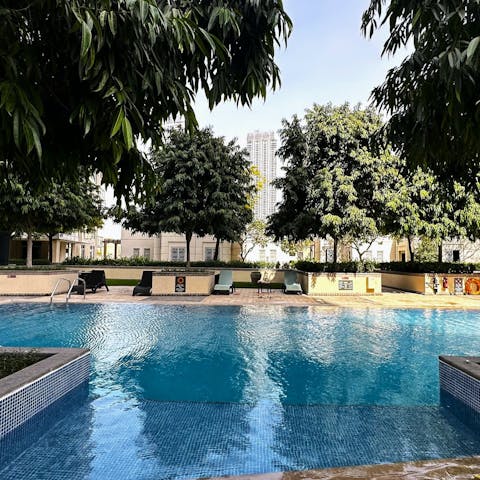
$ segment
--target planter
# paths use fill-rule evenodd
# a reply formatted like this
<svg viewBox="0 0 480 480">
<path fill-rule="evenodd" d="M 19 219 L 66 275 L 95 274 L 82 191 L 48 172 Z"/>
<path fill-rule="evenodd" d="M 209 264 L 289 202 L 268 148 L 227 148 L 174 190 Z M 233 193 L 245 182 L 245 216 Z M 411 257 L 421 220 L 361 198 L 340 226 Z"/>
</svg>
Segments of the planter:
<svg viewBox="0 0 480 480">
<path fill-rule="evenodd" d="M 350 273 L 336 272 L 320 273 L 304 272 L 300 277 L 304 292 L 310 295 L 368 295 L 381 294 L 381 275 L 378 273 Z"/>
<path fill-rule="evenodd" d="M 88 381 L 90 369 L 90 354 L 88 350 L 82 349 L 67 349 L 41 348 L 34 351 L 40 355 L 44 355 L 46 358 L 35 363 L 4 378 L 0 379 L 0 438 L 15 429 L 83 383 Z M 13 353 L 20 354 L 29 352 L 33 349 L 22 348 L 0 348 L 0 353 Z"/>
<path fill-rule="evenodd" d="M 419 273 L 382 271 L 382 285 L 386 287 L 427 295 L 462 295 L 465 293 L 480 294 L 480 275 L 476 274 L 442 273 Z M 479 287 L 477 290 L 477 281 Z"/>
<path fill-rule="evenodd" d="M 61 281 L 57 289 L 57 293 L 66 293 L 70 285 L 77 277 L 78 268 L 74 271 L 70 270 L 4 270 L 0 270 L 0 295 L 50 295 L 59 279 L 64 279 L 67 281 Z"/>
<path fill-rule="evenodd" d="M 153 273 L 152 278 L 152 295 L 210 295 L 213 289 L 215 282 L 215 274 L 214 270 L 202 271 L 179 270 L 175 271 L 158 271 Z"/>
</svg>

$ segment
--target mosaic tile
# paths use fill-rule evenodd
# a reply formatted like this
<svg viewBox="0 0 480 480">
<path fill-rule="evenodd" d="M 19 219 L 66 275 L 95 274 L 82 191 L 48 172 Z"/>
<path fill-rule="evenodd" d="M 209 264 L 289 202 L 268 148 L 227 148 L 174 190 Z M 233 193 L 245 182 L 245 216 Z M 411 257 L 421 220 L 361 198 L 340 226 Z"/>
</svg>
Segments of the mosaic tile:
<svg viewBox="0 0 480 480">
<path fill-rule="evenodd" d="M 113 400 L 109 409 L 97 408 L 97 400 L 93 399 L 78 406 L 71 404 L 68 415 L 58 420 L 40 436 L 32 437 L 31 433 L 37 428 L 32 422 L 22 434 L 33 439 L 30 446 L 24 449 L 19 462 L 7 457 L 0 459 L 0 479 L 5 480 L 71 480 L 163 480 L 328 467 L 437 458 L 480 454 L 480 436 L 443 407 L 282 406 L 271 403 L 248 405 L 225 403 L 131 402 L 123 406 Z M 4 442 L 3 449 L 22 443 L 21 435 Z M 106 419 L 112 415 L 117 419 L 112 423 Z"/>
</svg>

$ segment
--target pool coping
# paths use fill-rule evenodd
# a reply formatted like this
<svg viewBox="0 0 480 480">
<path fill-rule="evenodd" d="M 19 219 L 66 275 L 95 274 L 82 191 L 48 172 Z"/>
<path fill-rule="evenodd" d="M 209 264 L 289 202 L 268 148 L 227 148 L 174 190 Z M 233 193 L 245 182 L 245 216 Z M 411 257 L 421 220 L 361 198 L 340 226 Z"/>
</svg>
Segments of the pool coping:
<svg viewBox="0 0 480 480">
<path fill-rule="evenodd" d="M 238 476 L 206 477 L 202 480 L 395 480 L 431 480 L 435 479 L 442 480 L 471 480 L 480 474 L 480 456 L 464 457 L 408 462 L 385 464 L 367 465 L 298 471 L 276 472 L 261 474 L 254 474 Z"/>
<path fill-rule="evenodd" d="M 46 348 L 4 347 L 0 347 L 0 354 L 5 353 L 24 353 L 33 352 L 41 354 L 50 355 L 49 356 L 4 378 L 0 379 L 0 399 L 17 391 L 21 388 L 39 379 L 61 367 L 64 367 L 76 360 L 90 353 L 88 349 L 72 348 Z"/>
</svg>

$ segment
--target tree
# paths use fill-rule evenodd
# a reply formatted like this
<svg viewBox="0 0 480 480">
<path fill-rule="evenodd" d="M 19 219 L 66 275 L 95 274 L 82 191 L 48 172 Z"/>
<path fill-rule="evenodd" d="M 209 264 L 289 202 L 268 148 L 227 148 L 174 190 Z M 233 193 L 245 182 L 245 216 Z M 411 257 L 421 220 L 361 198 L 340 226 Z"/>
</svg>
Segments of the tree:
<svg viewBox="0 0 480 480">
<path fill-rule="evenodd" d="M 283 122 L 281 156 L 287 163 L 285 178 L 276 182 L 283 190 L 283 199 L 277 212 L 270 217 L 268 230 L 278 239 L 300 240 L 317 236 L 323 237 L 330 236 L 334 242 L 334 262 L 336 262 L 339 241 L 348 237 L 353 237 L 361 241 L 377 236 L 380 229 L 381 211 L 387 191 L 392 188 L 396 173 L 395 166 L 396 158 L 386 150 L 375 153 L 371 146 L 371 137 L 381 126 L 381 118 L 371 109 L 351 108 L 346 104 L 339 107 L 316 105 L 306 113 L 303 126 L 295 116 L 291 123 Z"/>
<path fill-rule="evenodd" d="M 252 221 L 249 225 L 247 225 L 243 233 L 237 241 L 240 247 L 240 257 L 243 262 L 245 262 L 248 255 L 257 246 L 266 247 L 271 240 L 271 239 L 266 232 L 266 225 L 264 221 L 256 219 Z"/>
<path fill-rule="evenodd" d="M 26 266 L 31 267 L 33 263 L 32 258 L 33 234 L 48 234 L 50 242 L 49 250 L 50 260 L 52 259 L 51 242 L 53 235 L 57 233 L 68 233 L 75 230 L 90 229 L 101 226 L 103 217 L 103 211 L 97 185 L 91 181 L 86 173 L 79 174 L 80 181 L 70 181 L 62 183 L 52 182 L 48 191 L 40 192 L 35 188 L 35 183 L 25 179 L 15 172 L 11 171 L 2 178 L 0 185 L 0 230 L 27 234 L 27 255 Z"/>
<path fill-rule="evenodd" d="M 248 201 L 255 189 L 246 152 L 239 149 L 235 142 L 225 143 L 223 137 L 215 137 L 210 129 L 197 130 L 193 135 L 179 130 L 172 130 L 165 145 L 152 153 L 152 163 L 157 180 L 156 190 L 139 207 L 131 206 L 125 211 L 116 209 L 117 218 L 122 219 L 125 227 L 134 231 L 154 235 L 164 232 L 174 232 L 185 235 L 186 243 L 187 265 L 190 266 L 190 242 L 194 233 L 200 236 L 211 234 L 222 240 L 236 240 L 252 217 L 252 212 Z"/>
<path fill-rule="evenodd" d="M 474 241 L 480 235 L 479 222 L 480 204 L 476 201 L 476 196 L 461 184 L 457 182 L 447 185 L 430 171 L 425 171 L 419 168 L 412 172 L 403 164 L 397 177 L 397 187 L 386 200 L 383 212 L 383 232 L 397 236 L 407 238 L 411 262 L 416 259 L 416 253 L 414 245 L 415 240 L 421 238 L 424 246 L 430 242 L 436 245 L 438 250 L 438 261 L 442 261 L 442 241 L 448 238 L 457 237 L 468 238 Z"/>
<path fill-rule="evenodd" d="M 441 177 L 444 184 L 451 178 L 463 181 L 471 187 L 478 188 L 480 152 L 480 88 L 480 3 L 474 0 L 423 0 L 419 1 L 401 0 L 371 0 L 370 5 L 363 17 L 363 32 L 370 37 L 382 25 L 387 25 L 391 32 L 384 45 L 383 54 L 394 54 L 407 44 L 413 47 L 413 53 L 407 56 L 400 66 L 389 71 L 384 83 L 373 91 L 372 95 L 375 105 L 388 113 L 391 117 L 386 126 L 387 137 L 399 154 L 407 160 L 410 167 L 428 168 Z"/>
<path fill-rule="evenodd" d="M 182 115 L 192 129 L 196 124 L 192 104 L 198 91 L 203 91 L 211 108 L 222 101 L 231 99 L 248 106 L 256 96 L 265 97 L 268 86 L 277 87 L 280 81 L 279 70 L 274 60 L 275 46 L 288 37 L 292 25 L 280 0 L 249 1 L 239 0 L 218 0 L 207 2 L 188 0 L 44 0 L 21 2 L 6 0 L 0 10 L 0 156 L 20 173 L 37 172 L 45 181 L 75 171 L 78 165 L 92 166 L 102 174 L 103 182 L 114 185 L 118 194 L 128 194 L 131 181 L 148 165 L 135 140 L 151 140 L 154 146 L 162 144 L 162 123 L 170 116 Z"/>
</svg>

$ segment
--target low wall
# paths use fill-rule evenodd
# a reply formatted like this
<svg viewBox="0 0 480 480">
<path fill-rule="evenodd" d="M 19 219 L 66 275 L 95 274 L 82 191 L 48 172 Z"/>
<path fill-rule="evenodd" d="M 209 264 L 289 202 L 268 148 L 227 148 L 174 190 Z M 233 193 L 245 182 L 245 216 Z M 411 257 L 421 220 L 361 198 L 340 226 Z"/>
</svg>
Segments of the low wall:
<svg viewBox="0 0 480 480">
<path fill-rule="evenodd" d="M 195 272 L 180 272 L 155 272 L 152 276 L 152 295 L 210 295 L 213 289 L 215 281 L 215 271 Z"/>
<path fill-rule="evenodd" d="M 90 354 L 88 350 L 82 349 L 67 349 L 39 348 L 34 351 L 51 356 L 10 375 L 0 380 L 0 438 L 7 434 L 68 393 L 88 380 L 90 371 Z M 13 352 L 18 353 L 31 351 L 33 349 L 21 348 L 0 348 L 0 354 Z"/>
<path fill-rule="evenodd" d="M 449 273 L 445 274 L 441 273 L 436 274 L 432 273 L 387 272 L 382 271 L 382 285 L 388 287 L 406 291 L 428 295 L 454 295 L 452 294 L 462 295 L 466 293 L 465 288 L 467 280 L 472 279 L 480 279 L 480 275 L 476 274 L 463 274 Z M 435 293 L 435 277 L 437 280 L 437 293 Z"/>
<path fill-rule="evenodd" d="M 161 272 L 165 267 L 152 267 L 148 266 L 140 267 L 130 267 L 94 265 L 87 265 L 83 266 L 66 267 L 70 270 L 71 269 L 76 271 L 97 269 L 104 270 L 108 285 L 108 279 L 127 279 L 140 281 L 143 270 L 150 270 L 156 272 Z M 258 272 L 263 269 L 257 268 L 230 268 L 226 267 L 222 268 L 212 267 L 206 267 L 218 273 L 218 272 L 224 269 L 232 271 L 234 282 L 250 282 L 251 280 L 250 276 L 251 272 Z M 283 271 L 279 269 L 271 283 L 282 283 L 284 278 Z M 171 271 L 173 267 L 168 267 Z"/>
<path fill-rule="evenodd" d="M 27 270 L 2 270 L 0 272 L 0 295 L 50 295 L 59 279 L 64 278 L 72 283 L 77 277 L 77 273 L 78 269 L 72 270 L 47 270 L 43 271 Z M 62 281 L 57 288 L 57 293 L 66 293 L 70 285 L 67 281 Z"/>
<path fill-rule="evenodd" d="M 379 273 L 345 273 L 339 272 L 333 273 L 308 273 L 299 274 L 303 291 L 309 295 L 363 295 L 380 294 L 382 285 L 381 276 Z"/>
</svg>

